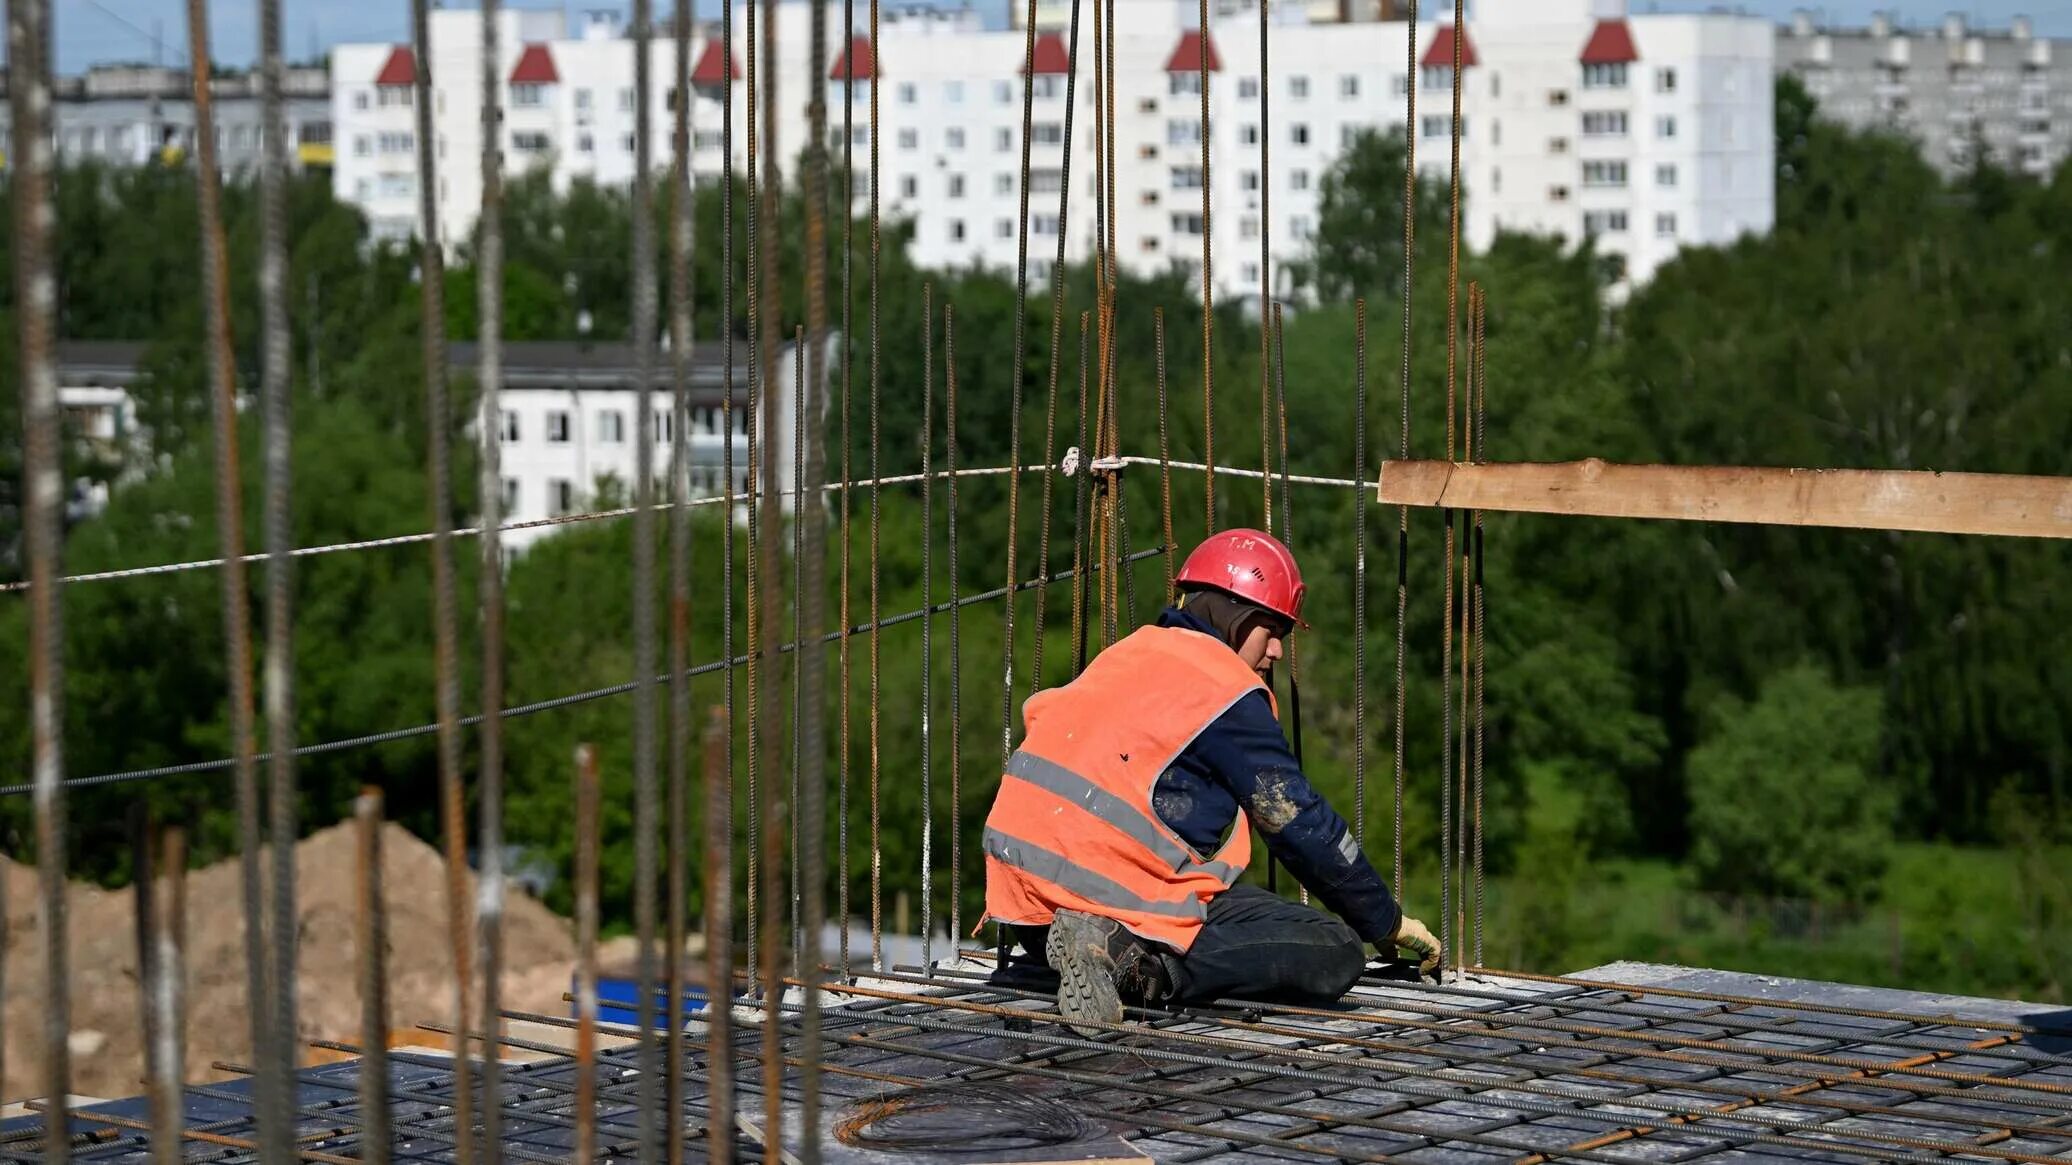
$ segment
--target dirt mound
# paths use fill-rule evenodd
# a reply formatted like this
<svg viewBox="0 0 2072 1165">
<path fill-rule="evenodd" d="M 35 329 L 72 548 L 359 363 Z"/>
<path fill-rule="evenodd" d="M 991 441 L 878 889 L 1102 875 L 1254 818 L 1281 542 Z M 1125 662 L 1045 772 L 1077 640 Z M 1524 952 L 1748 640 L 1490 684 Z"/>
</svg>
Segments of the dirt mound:
<svg viewBox="0 0 2072 1165">
<path fill-rule="evenodd" d="M 67 899 L 74 1093 L 107 1097 L 137 1094 L 143 1078 L 133 895 L 74 883 Z M 351 825 L 339 825 L 307 837 L 295 848 L 298 915 L 297 1018 L 300 1037 L 358 1042 L 359 1006 L 355 902 L 357 857 Z M 219 1079 L 210 1062 L 252 1063 L 246 1002 L 242 875 L 236 858 L 190 873 L 187 904 L 187 1080 Z M 388 977 L 392 1028 L 402 1032 L 421 1020 L 448 1021 L 452 955 L 447 937 L 444 861 L 439 852 L 392 823 L 383 835 L 383 889 L 388 911 Z M 0 1092 L 7 1100 L 41 1093 L 44 1000 L 39 893 L 34 868 L 0 858 L 5 878 L 5 1075 Z M 530 898 L 513 891 L 505 903 L 505 1006 L 561 1014 L 574 952 L 570 924 Z"/>
</svg>

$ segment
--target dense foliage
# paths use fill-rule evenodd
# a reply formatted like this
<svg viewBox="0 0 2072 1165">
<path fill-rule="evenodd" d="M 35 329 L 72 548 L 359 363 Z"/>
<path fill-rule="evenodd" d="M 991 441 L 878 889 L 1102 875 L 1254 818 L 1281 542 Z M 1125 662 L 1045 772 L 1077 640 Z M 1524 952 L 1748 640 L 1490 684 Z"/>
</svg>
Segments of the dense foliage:
<svg viewBox="0 0 2072 1165">
<path fill-rule="evenodd" d="M 2063 824 L 2072 812 L 2072 547 L 2007 540 L 1491 516 L 1487 521 L 1489 817 L 1497 957 L 1551 969 L 1624 952 L 1804 970 L 1762 933 L 1711 942 L 1716 917 L 1614 918 L 1609 902 L 1655 901 L 1630 886 L 1908 912 L 1943 937 L 1886 958 L 1882 924 L 1865 922 L 1876 955 L 1818 964 L 1855 977 L 2057 995 L 2071 908 Z M 1788 83 L 1779 99 L 1778 223 L 1767 236 L 1687 252 L 1621 305 L 1607 299 L 1606 264 L 1591 248 L 1508 234 L 1462 264 L 1487 289 L 1492 457 L 1899 467 L 2072 474 L 2072 166 L 2037 184 L 1987 166 L 1943 183 L 1905 142 L 1833 127 Z M 1443 192 L 1421 185 L 1409 410 L 1401 411 L 1401 144 L 1369 135 L 1332 172 L 1308 277 L 1321 303 L 1289 317 L 1283 347 L 1289 465 L 1297 473 L 1352 477 L 1363 430 L 1366 475 L 1407 436 L 1414 455 L 1443 454 L 1448 397 Z M 297 403 L 296 537 L 303 545 L 427 528 L 415 256 L 366 244 L 358 219 L 309 179 L 293 198 Z M 70 571 L 212 556 L 211 461 L 194 294 L 191 174 L 69 170 L 59 185 L 66 336 L 151 340 L 145 408 L 158 462 L 67 546 Z M 70 769 L 79 775 L 224 755 L 220 614 L 214 575 L 201 572 L 68 588 Z M 1297 641 L 1306 763 L 1343 811 L 1362 807 L 1370 853 L 1389 866 L 1397 513 L 1366 504 L 1365 716 L 1355 712 L 1358 492 L 1297 484 L 1274 516 L 1311 569 L 1313 628 Z M 867 224 L 856 224 L 852 367 L 829 414 L 835 476 L 912 472 L 922 456 L 922 285 L 955 310 L 961 456 L 967 466 L 1004 464 L 1012 442 L 1016 289 L 1010 274 L 916 271 L 897 223 L 884 236 L 876 455 L 871 437 Z M 306 559 L 297 565 L 299 738 L 310 742 L 431 721 L 429 557 L 409 546 Z M 623 682 L 630 674 L 630 524 L 600 521 L 548 538 L 510 566 L 509 696 L 515 704 Z M 624 336 L 630 317 L 629 200 L 620 192 L 522 179 L 509 191 L 509 338 Z M 852 638 L 845 756 L 851 904 L 867 909 L 871 786 L 881 788 L 886 909 L 921 887 L 921 626 L 883 631 L 878 699 L 868 698 L 869 637 Z M 952 803 L 960 810 L 963 918 L 977 914 L 975 842 L 1000 758 L 1002 625 L 995 601 L 964 609 L 954 662 L 945 615 L 933 624 L 931 849 L 938 915 L 947 906 Z M 870 546 L 878 544 L 883 613 L 1005 583 L 1007 482 L 990 476 L 959 483 L 960 578 L 948 577 L 944 489 L 927 531 L 917 486 L 852 499 L 847 604 L 835 564 L 829 618 L 868 619 Z M 631 891 L 630 701 L 616 696 L 510 721 L 510 833 L 565 864 L 572 745 L 598 741 L 606 773 L 608 914 L 626 918 Z M 1177 276 L 1126 280 L 1118 293 L 1117 380 L 1124 451 L 1186 460 L 1206 454 L 1199 301 Z M 1435 514 L 1409 517 L 1406 849 L 1411 909 L 1436 915 L 1444 533 Z M 1080 437 L 1080 327 L 1093 302 L 1091 271 L 1070 271 L 1054 366 L 1049 288 L 1029 292 L 1018 460 L 1041 461 L 1054 381 L 1057 454 Z M 235 844 L 226 773 L 81 791 L 72 816 L 80 872 L 123 878 L 122 807 L 142 789 L 162 813 L 195 821 L 199 859 Z M 302 820 L 335 821 L 363 782 L 386 785 L 393 812 L 434 836 L 435 750 L 421 737 L 304 761 Z M 1233 309 L 1213 320 L 1214 454 L 1221 465 L 1260 466 L 1261 331 Z M 746 539 L 704 509 L 694 523 L 693 660 L 719 659 L 722 547 L 733 546 L 733 652 L 746 648 Z M 746 328 L 744 190 L 735 191 L 733 318 L 723 314 L 719 191 L 697 200 L 696 311 L 701 342 Z M 256 370 L 255 200 L 240 187 L 228 197 L 241 380 Z M 1054 488 L 1050 569 L 1072 560 L 1072 483 L 1022 476 L 1017 574 L 1035 576 L 1044 496 Z M 1922 854 L 1977 850 L 1980 893 L 1917 904 Z M 736 671 L 738 812 L 749 780 L 786 779 L 786 742 L 746 747 L 747 675 Z M 1166 524 L 1157 469 L 1130 468 L 1126 499 L 1132 548 L 1157 547 Z M 1042 683 L 1064 680 L 1073 660 L 1071 586 L 1047 593 Z M 23 771 L 27 748 L 22 669 L 0 669 L 0 752 Z M 1206 528 L 1202 475 L 1173 473 L 1170 526 L 1182 550 Z M 784 249 L 786 327 L 800 312 L 796 194 L 762 238 Z M 1220 480 L 1215 524 L 1258 523 L 1264 502 L 1256 479 Z M 473 271 L 464 248 L 445 285 L 448 332 L 473 335 Z M 1037 596 L 1017 598 L 1016 700 L 1031 690 Z M 1154 611 L 1165 569 L 1155 557 L 1128 574 L 1131 621 Z M 0 400 L 0 468 L 16 454 L 12 362 Z M 0 597 L 0 643 L 25 643 L 25 605 Z M 789 656 L 759 677 L 761 699 L 788 706 Z M 694 684 L 699 706 L 724 699 L 720 675 Z M 245 486 L 256 497 L 253 434 L 246 434 Z"/>
</svg>

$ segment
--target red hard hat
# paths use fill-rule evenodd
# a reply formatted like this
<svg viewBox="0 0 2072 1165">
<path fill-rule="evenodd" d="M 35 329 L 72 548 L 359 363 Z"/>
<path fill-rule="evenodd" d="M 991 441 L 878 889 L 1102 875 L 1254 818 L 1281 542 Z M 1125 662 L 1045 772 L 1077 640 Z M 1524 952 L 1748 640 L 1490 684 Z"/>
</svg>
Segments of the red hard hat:
<svg viewBox="0 0 2072 1165">
<path fill-rule="evenodd" d="M 1214 533 L 1189 554 L 1175 581 L 1178 586 L 1206 586 L 1221 590 L 1299 623 L 1301 606 L 1306 588 L 1293 555 L 1280 541 L 1258 529 L 1240 528 Z"/>
</svg>

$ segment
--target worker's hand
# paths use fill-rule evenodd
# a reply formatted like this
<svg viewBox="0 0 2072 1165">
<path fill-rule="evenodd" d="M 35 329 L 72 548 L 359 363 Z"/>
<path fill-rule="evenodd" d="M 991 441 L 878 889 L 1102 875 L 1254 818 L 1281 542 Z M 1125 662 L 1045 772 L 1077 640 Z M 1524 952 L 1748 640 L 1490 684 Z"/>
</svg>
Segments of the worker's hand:
<svg viewBox="0 0 2072 1165">
<path fill-rule="evenodd" d="M 1415 953 L 1419 958 L 1419 970 L 1423 973 L 1430 974 L 1439 966 L 1442 954 L 1441 946 L 1428 927 L 1419 920 L 1406 915 L 1401 920 L 1391 941 L 1395 947 Z"/>
</svg>

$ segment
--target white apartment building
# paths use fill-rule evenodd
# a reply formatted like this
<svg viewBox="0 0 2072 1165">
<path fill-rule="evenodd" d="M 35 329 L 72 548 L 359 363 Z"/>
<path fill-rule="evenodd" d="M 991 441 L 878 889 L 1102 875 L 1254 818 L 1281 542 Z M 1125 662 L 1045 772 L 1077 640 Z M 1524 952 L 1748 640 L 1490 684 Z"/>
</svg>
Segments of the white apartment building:
<svg viewBox="0 0 2072 1165">
<path fill-rule="evenodd" d="M 1812 14 L 1801 9 L 1776 35 L 1778 66 L 1800 77 L 1824 115 L 1850 126 L 1890 128 L 1917 140 L 1927 161 L 1949 175 L 1970 167 L 1981 143 L 1995 161 L 2029 175 L 2046 176 L 2072 153 L 2072 39 L 2037 38 L 2027 17 L 2015 17 L 2005 30 L 1976 29 L 1956 12 L 1932 29 L 1904 29 L 1888 15 L 1875 15 L 1867 28 L 1838 28 L 1817 24 Z"/>
<path fill-rule="evenodd" d="M 1724 243 L 1772 224 L 1772 28 L 1757 17 L 1626 13 L 1622 0 L 1482 0 L 1465 32 L 1464 175 L 1467 238 L 1480 247 L 1502 228 L 1596 238 L 1639 281 L 1682 246 Z M 1297 295 L 1286 269 L 1309 249 L 1322 175 L 1358 128 L 1400 126 L 1409 85 L 1419 86 L 1419 161 L 1428 174 L 1447 170 L 1452 27 L 1373 19 L 1390 5 L 1314 3 L 1273 8 L 1270 79 L 1261 81 L 1258 10 L 1250 0 L 1217 0 L 1207 32 L 1209 126 L 1201 126 L 1198 5 L 1172 0 L 1126 0 L 1116 8 L 1116 216 L 1120 262 L 1145 273 L 1201 263 L 1201 135 L 1209 135 L 1216 283 L 1224 296 L 1257 296 L 1264 237 L 1274 296 Z M 1017 252 L 1024 33 L 986 29 L 969 9 L 905 11 L 882 22 L 880 42 L 831 36 L 828 90 L 831 144 L 839 160 L 843 68 L 857 60 L 851 143 L 859 176 L 869 169 L 869 85 L 880 84 L 879 166 L 883 209 L 915 220 L 914 259 L 925 267 L 1013 266 Z M 556 12 L 505 12 L 499 74 L 506 78 L 506 166 L 549 168 L 555 181 L 627 182 L 633 167 L 632 45 L 618 26 L 595 18 L 571 38 Z M 414 231 L 416 180 L 408 47 L 342 44 L 333 54 L 337 194 L 365 208 L 379 234 L 400 238 Z M 1059 224 L 1068 6 L 1049 0 L 1038 9 L 1029 235 L 1032 275 L 1045 276 L 1062 228 L 1068 259 L 1090 254 L 1094 218 L 1091 28 L 1082 28 L 1067 222 Z M 470 228 L 479 200 L 479 16 L 458 10 L 431 16 L 442 229 L 450 241 Z M 778 7 L 779 153 L 788 173 L 805 134 L 807 6 Z M 703 180 L 721 171 L 721 87 L 730 73 L 710 26 L 695 37 L 693 172 Z M 660 37 L 653 47 L 656 166 L 667 165 L 672 44 Z M 736 163 L 746 161 L 744 61 L 733 62 Z M 746 12 L 736 10 L 737 58 L 746 51 Z M 1405 68 L 1406 47 L 1421 64 L 1414 77 Z"/>
<path fill-rule="evenodd" d="M 194 148 L 195 121 L 190 74 L 187 70 L 136 64 L 100 64 L 79 75 L 53 79 L 53 144 L 61 164 L 99 162 L 113 167 L 175 161 Z M 332 160 L 330 81 L 321 66 L 288 66 L 283 75 L 283 115 L 288 135 L 287 162 L 292 169 L 327 166 Z M 262 156 L 262 114 L 258 74 L 248 72 L 216 76 L 211 82 L 218 166 L 232 175 L 255 173 Z M 8 133 L 12 113 L 0 104 L 0 136 Z M 5 90 L 4 70 L 0 70 L 0 94 Z"/>
</svg>

